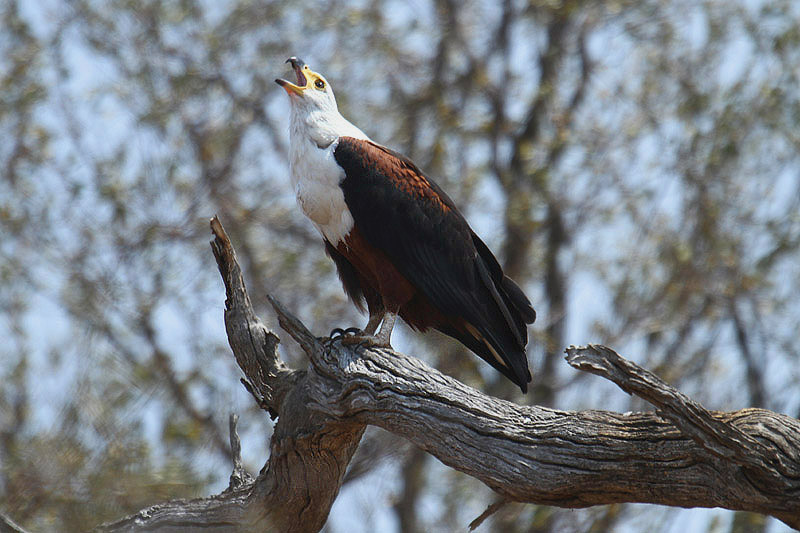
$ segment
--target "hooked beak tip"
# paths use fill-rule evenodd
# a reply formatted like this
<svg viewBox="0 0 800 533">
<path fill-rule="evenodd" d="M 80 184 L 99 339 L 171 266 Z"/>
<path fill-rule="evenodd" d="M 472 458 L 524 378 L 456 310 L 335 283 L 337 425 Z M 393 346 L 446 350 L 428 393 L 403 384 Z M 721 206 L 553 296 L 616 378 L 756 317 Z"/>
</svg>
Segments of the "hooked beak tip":
<svg viewBox="0 0 800 533">
<path fill-rule="evenodd" d="M 295 70 L 300 69 L 301 69 L 305 66 L 305 62 L 301 59 L 296 57 L 297 56 L 292 56 L 285 61 L 285 63 L 290 63 Z"/>
</svg>

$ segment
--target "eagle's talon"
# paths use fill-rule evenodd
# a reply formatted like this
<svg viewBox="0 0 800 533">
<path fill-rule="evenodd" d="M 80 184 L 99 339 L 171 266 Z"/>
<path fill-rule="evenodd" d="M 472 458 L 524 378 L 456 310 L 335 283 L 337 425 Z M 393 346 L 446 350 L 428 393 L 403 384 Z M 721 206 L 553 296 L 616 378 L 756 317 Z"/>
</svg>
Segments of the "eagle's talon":
<svg viewBox="0 0 800 533">
<path fill-rule="evenodd" d="M 364 337 L 363 331 L 357 327 L 349 327 L 345 329 L 339 328 L 338 327 L 331 330 L 330 335 L 323 341 L 326 346 L 330 347 L 334 342 L 338 340 L 342 342 L 342 344 L 348 345 L 354 343 L 351 341 L 346 340 L 348 339 L 360 339 Z"/>
</svg>

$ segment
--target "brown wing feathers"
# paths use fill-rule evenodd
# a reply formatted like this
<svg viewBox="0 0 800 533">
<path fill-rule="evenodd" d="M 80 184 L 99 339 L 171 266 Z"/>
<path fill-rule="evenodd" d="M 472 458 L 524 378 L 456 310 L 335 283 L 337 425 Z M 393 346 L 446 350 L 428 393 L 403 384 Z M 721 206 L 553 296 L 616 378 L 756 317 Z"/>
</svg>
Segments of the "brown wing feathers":
<svg viewBox="0 0 800 533">
<path fill-rule="evenodd" d="M 371 246 L 388 256 L 392 264 L 420 293 L 401 316 L 412 325 L 435 328 L 457 339 L 525 390 L 530 379 L 525 352 L 527 337 L 526 323 L 534 322 L 535 313 L 527 298 L 515 283 L 503 275 L 502 269 L 489 249 L 473 232 L 450 198 L 409 160 L 402 155 L 368 141 L 341 137 L 334 152 L 335 159 L 346 173 L 341 185 L 346 202 L 358 229 Z M 359 297 L 359 291 L 344 284 L 350 297 Z M 426 306 L 435 307 L 427 313 L 422 312 Z"/>
</svg>

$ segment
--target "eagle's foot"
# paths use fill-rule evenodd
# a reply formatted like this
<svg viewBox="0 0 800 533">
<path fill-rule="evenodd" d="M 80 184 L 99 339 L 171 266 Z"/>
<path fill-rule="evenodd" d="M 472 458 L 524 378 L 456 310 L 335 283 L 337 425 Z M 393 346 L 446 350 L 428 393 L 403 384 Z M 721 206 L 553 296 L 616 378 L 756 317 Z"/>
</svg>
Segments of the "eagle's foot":
<svg viewBox="0 0 800 533">
<path fill-rule="evenodd" d="M 341 338 L 341 343 L 344 345 L 355 345 L 358 347 L 374 347 L 391 348 L 391 346 L 388 339 L 381 339 L 379 335 L 350 335 Z"/>
</svg>

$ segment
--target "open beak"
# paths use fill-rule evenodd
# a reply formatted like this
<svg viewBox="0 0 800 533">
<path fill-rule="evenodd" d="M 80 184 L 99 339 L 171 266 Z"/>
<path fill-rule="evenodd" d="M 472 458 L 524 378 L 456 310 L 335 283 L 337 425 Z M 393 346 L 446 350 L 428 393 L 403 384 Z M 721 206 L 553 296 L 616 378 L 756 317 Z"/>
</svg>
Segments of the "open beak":
<svg viewBox="0 0 800 533">
<path fill-rule="evenodd" d="M 309 67 L 305 64 L 303 60 L 293 56 L 287 59 L 286 63 L 291 63 L 293 69 L 297 80 L 297 85 L 284 79 L 276 79 L 275 81 L 285 89 L 289 95 L 295 94 L 301 96 L 306 88 L 308 83 L 307 78 L 304 73 L 304 71 L 309 71 Z"/>
</svg>

